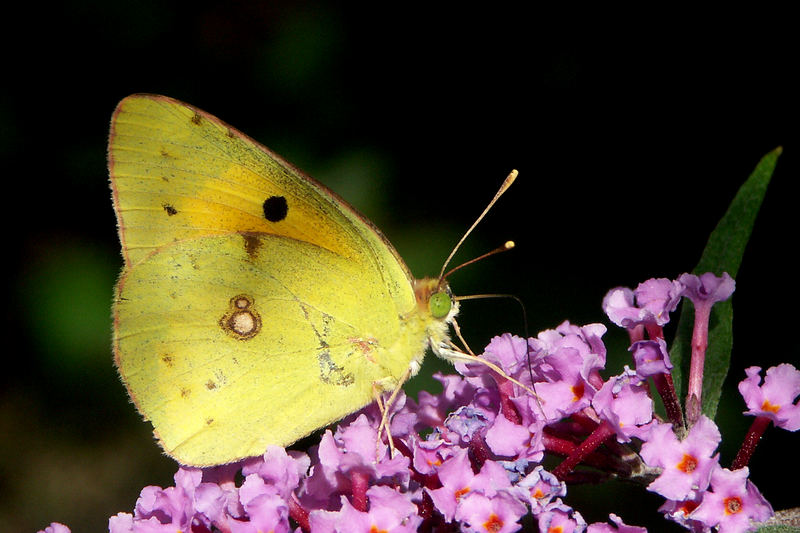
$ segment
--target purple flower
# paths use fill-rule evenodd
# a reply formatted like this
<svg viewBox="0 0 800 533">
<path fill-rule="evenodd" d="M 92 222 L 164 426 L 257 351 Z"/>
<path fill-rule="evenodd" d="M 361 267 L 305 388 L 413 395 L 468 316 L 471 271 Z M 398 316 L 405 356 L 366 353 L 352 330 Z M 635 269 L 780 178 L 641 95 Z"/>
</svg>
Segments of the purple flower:
<svg viewBox="0 0 800 533">
<path fill-rule="evenodd" d="M 643 378 L 647 378 L 656 374 L 669 374 L 673 366 L 668 354 L 666 342 L 663 339 L 659 338 L 655 340 L 636 341 L 629 349 L 633 352 L 637 374 Z"/>
<path fill-rule="evenodd" d="M 585 378 L 605 367 L 606 349 L 602 341 L 602 337 L 608 329 L 602 324 L 591 324 L 580 327 L 565 321 L 553 330 L 547 330 L 540 332 L 536 339 L 531 339 L 530 344 L 535 353 L 543 350 L 545 356 L 556 356 L 560 350 L 568 348 L 574 349 L 583 361 L 581 368 Z M 546 371 L 548 361 L 542 361 L 539 365 L 543 366 L 542 370 Z"/>
<path fill-rule="evenodd" d="M 697 423 L 692 427 L 684 440 L 680 441 L 673 432 L 671 424 L 657 424 L 651 428 L 650 433 L 643 445 L 640 454 L 649 466 L 663 468 L 659 477 L 648 486 L 648 490 L 658 493 L 671 500 L 681 501 L 692 498 L 694 493 L 705 490 L 708 485 L 713 468 L 718 464 L 718 454 L 712 456 L 722 438 L 716 425 L 705 416 L 701 416 Z"/>
<path fill-rule="evenodd" d="M 537 365 L 536 372 L 540 380 L 534 384 L 541 400 L 526 395 L 525 400 L 531 411 L 540 413 L 545 420 L 558 420 L 580 411 L 589 405 L 597 389 L 603 383 L 598 371 L 605 365 L 606 351 L 601 339 L 606 330 L 605 326 L 598 324 L 592 324 L 581 328 L 564 321 L 556 330 L 547 330 L 540 333 L 538 337 L 529 342 L 536 355 Z"/>
<path fill-rule="evenodd" d="M 693 532 L 702 533 L 707 533 L 711 530 L 700 521 L 690 518 L 692 512 L 697 508 L 704 492 L 694 494 L 694 498 L 680 501 L 668 500 L 659 508 L 659 512 L 662 512 L 666 518 L 673 521 L 687 529 Z"/>
<path fill-rule="evenodd" d="M 557 531 L 560 533 L 579 533 L 584 531 L 586 527 L 586 522 L 580 514 L 568 508 L 564 509 L 559 508 L 546 511 L 539 516 L 539 530 L 544 532 Z"/>
<path fill-rule="evenodd" d="M 539 465 L 517 484 L 518 489 L 523 490 L 526 497 L 531 506 L 533 513 L 537 514 L 545 510 L 549 510 L 554 502 L 560 502 L 560 498 L 566 496 L 567 492 L 566 485 L 563 481 L 560 481 L 552 474 Z"/>
<path fill-rule="evenodd" d="M 279 493 L 279 489 L 274 485 L 268 484 L 257 474 L 253 473 L 247 476 L 239 491 L 241 502 L 249 520 L 232 520 L 228 522 L 232 533 L 257 533 L 267 531 L 278 533 L 286 533 L 290 532 L 288 503 Z"/>
<path fill-rule="evenodd" d="M 71 533 L 70 529 L 66 526 L 60 523 L 54 522 L 48 526 L 44 529 L 39 531 L 38 533 Z"/>
<path fill-rule="evenodd" d="M 443 439 L 430 438 L 427 440 L 414 439 L 413 444 L 413 457 L 412 464 L 415 470 L 421 474 L 426 475 L 434 473 L 437 468 L 448 458 L 454 454 L 456 449 Z"/>
<path fill-rule="evenodd" d="M 748 531 L 752 526 L 753 522 L 763 522 L 774 514 L 771 506 L 763 497 L 752 482 L 748 480 L 749 471 L 747 467 L 738 470 L 732 471 L 716 466 L 711 475 L 711 491 L 705 492 L 701 502 L 694 512 L 690 515 L 692 519 L 700 521 L 709 527 L 718 527 L 721 533 L 728 531 Z"/>
<path fill-rule="evenodd" d="M 468 532 L 509 533 L 517 531 L 522 527 L 518 522 L 527 512 L 527 507 L 506 491 L 499 491 L 491 497 L 477 492 L 471 492 L 464 497 L 456 512 L 456 519 L 464 524 L 462 531 Z"/>
<path fill-rule="evenodd" d="M 749 410 L 744 414 L 769 418 L 778 427 L 791 431 L 797 431 L 800 427 L 800 402 L 795 402 L 800 392 L 800 371 L 790 364 L 782 364 L 767 369 L 763 384 L 760 377 L 761 368 L 754 366 L 746 369 L 747 378 L 738 384 L 738 388 L 744 399 Z"/>
<path fill-rule="evenodd" d="M 465 445 L 472 441 L 473 437 L 483 432 L 484 428 L 488 426 L 494 417 L 489 418 L 486 409 L 477 409 L 471 405 L 460 407 L 445 420 L 442 436 L 449 442 L 454 443 L 461 443 Z M 486 396 L 488 392 L 482 394 L 487 402 L 479 402 L 485 405 L 490 401 Z"/>
<path fill-rule="evenodd" d="M 621 327 L 631 329 L 639 325 L 653 324 L 662 326 L 669 322 L 669 314 L 676 309 L 684 289 L 683 284 L 678 281 L 673 281 L 663 278 L 646 280 L 633 291 L 625 287 L 620 287 L 610 290 L 604 297 L 602 306 L 604 311 L 612 322 Z"/>
<path fill-rule="evenodd" d="M 653 419 L 653 403 L 648 393 L 645 381 L 626 366 L 624 371 L 621 375 L 610 378 L 597 393 L 592 400 L 592 405 L 599 416 L 606 421 L 614 428 L 619 442 L 628 442 L 632 436 L 641 437 L 647 430 L 646 425 Z"/>
<path fill-rule="evenodd" d="M 492 338 L 490 342 L 486 347 L 484 351 L 483 357 L 498 365 L 507 374 L 521 381 L 528 375 L 528 340 L 511 334 L 505 334 Z M 524 381 L 529 381 L 529 377 Z"/>
<path fill-rule="evenodd" d="M 418 404 L 415 409 L 420 429 L 441 427 L 449 414 L 457 408 L 468 404 L 475 393 L 476 387 L 458 375 L 444 375 L 437 372 L 432 376 L 442 384 L 443 390 L 441 394 L 433 395 L 426 391 L 420 391 L 418 395 Z"/>
<path fill-rule="evenodd" d="M 402 484 L 408 484 L 410 459 L 399 453 L 390 458 L 387 445 L 381 444 L 380 455 L 376 462 L 377 423 L 369 421 L 366 415 L 361 414 L 348 424 L 341 423 L 333 434 L 329 429 L 323 435 L 317 450 L 318 462 L 307 480 L 305 495 L 301 500 L 306 506 L 314 508 L 320 506 L 327 509 L 335 509 L 340 499 L 339 495 L 358 490 L 362 498 L 366 487 L 360 487 L 361 482 L 369 483 L 385 483 L 398 482 Z"/>
<path fill-rule="evenodd" d="M 478 474 L 474 474 L 468 455 L 467 449 L 460 448 L 437 469 L 438 477 L 443 487 L 426 490 L 436 506 L 448 522 L 452 521 L 463 497 L 474 491 L 478 491 L 488 497 L 494 497 L 499 490 L 510 488 L 511 484 L 504 468 L 494 461 L 486 461 Z"/>
<path fill-rule="evenodd" d="M 544 450 L 542 438 L 543 421 L 537 419 L 529 425 L 522 425 L 509 421 L 504 415 L 498 415 L 491 426 L 486 431 L 485 440 L 492 452 L 499 456 L 517 459 L 522 458 L 537 462 L 542 459 Z"/>
<path fill-rule="evenodd" d="M 708 272 L 699 276 L 686 273 L 681 275 L 678 280 L 685 286 L 684 296 L 690 299 L 696 307 L 709 306 L 714 303 L 727 300 L 735 290 L 735 282 L 728 273 L 723 273 L 721 277 L 709 272 Z"/>
<path fill-rule="evenodd" d="M 710 419 L 701 416 L 681 442 L 670 425 L 656 422 L 646 380 L 652 377 L 660 393 L 675 396 L 670 374 L 671 366 L 662 329 L 683 293 L 694 300 L 696 311 L 692 365 L 700 368 L 705 347 L 708 313 L 713 302 L 729 297 L 735 285 L 728 275 L 683 275 L 679 281 L 651 278 L 632 290 L 620 288 L 608 292 L 603 307 L 614 322 L 629 327 L 636 372 L 628 368 L 606 380 L 601 375 L 606 363 L 605 325 L 578 326 L 566 321 L 530 340 L 507 334 L 492 338 L 483 355 L 524 387 L 479 364 L 455 364 L 462 376 L 436 374 L 444 389 L 439 395 L 421 391 L 417 402 L 400 392 L 388 409 L 387 418 L 397 453 L 390 454 L 387 442 L 377 438 L 382 415 L 374 403 L 347 417 L 305 454 L 270 445 L 264 456 L 208 469 L 179 468 L 173 488 L 145 487 L 132 514 L 120 513 L 108 520 L 112 533 L 195 531 L 227 531 L 231 533 L 309 531 L 326 533 L 436 530 L 440 525 L 455 530 L 493 533 L 518 531 L 521 518 L 529 512 L 542 531 L 643 533 L 643 528 L 627 525 L 614 514 L 606 522 L 587 525 L 580 514 L 564 503 L 567 482 L 593 481 L 634 471 L 640 476 L 661 472 L 647 488 L 668 498 L 661 510 L 667 517 L 694 531 L 741 530 L 773 513 L 769 505 L 747 479 L 747 469 L 727 471 L 718 466 L 720 432 Z M 800 429 L 800 372 L 789 364 L 769 369 L 762 384 L 759 367 L 751 367 L 739 387 L 751 413 L 766 426 L 770 420 L 787 429 Z M 546 452 L 565 457 L 551 473 L 540 464 Z M 53 522 L 43 533 L 69 533 L 66 527 Z M 699 403 L 698 382 L 691 396 Z M 642 442 L 638 460 L 634 438 Z M 702 384 L 702 372 L 695 372 L 691 375 Z M 593 469 L 576 469 L 584 463 Z"/>
<path fill-rule="evenodd" d="M 367 492 L 370 503 L 370 511 L 363 512 L 355 509 L 345 497 L 341 496 L 341 507 L 339 511 L 316 510 L 310 513 L 310 520 L 311 530 L 315 533 L 374 533 L 381 532 L 414 533 L 423 519 L 417 515 L 417 507 L 409 499 L 407 495 L 401 494 L 389 487 L 383 486 L 373 486 Z"/>
</svg>

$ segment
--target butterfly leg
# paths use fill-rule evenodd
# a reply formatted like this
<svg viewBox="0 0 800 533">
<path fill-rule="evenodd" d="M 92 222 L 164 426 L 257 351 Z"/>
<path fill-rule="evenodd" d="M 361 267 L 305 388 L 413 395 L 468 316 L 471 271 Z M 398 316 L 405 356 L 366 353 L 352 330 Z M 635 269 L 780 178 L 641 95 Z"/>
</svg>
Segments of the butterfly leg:
<svg viewBox="0 0 800 533">
<path fill-rule="evenodd" d="M 373 396 L 381 414 L 381 421 L 377 430 L 376 451 L 376 461 L 380 460 L 383 443 L 381 436 L 385 427 L 390 450 L 390 457 L 393 457 L 394 447 L 392 436 L 387 423 L 388 417 L 388 410 L 383 398 L 383 391 L 377 384 L 373 384 Z"/>
<path fill-rule="evenodd" d="M 408 367 L 401 377 L 388 399 L 384 402 L 382 397 L 384 390 L 376 383 L 373 384 L 373 394 L 378 405 L 381 415 L 381 421 L 378 429 L 377 436 L 376 449 L 377 457 L 379 457 L 382 444 L 381 434 L 385 430 L 389 446 L 390 454 L 390 458 L 394 457 L 396 450 L 390 428 L 390 413 L 393 405 L 402 387 L 412 374 L 412 366 Z"/>
</svg>

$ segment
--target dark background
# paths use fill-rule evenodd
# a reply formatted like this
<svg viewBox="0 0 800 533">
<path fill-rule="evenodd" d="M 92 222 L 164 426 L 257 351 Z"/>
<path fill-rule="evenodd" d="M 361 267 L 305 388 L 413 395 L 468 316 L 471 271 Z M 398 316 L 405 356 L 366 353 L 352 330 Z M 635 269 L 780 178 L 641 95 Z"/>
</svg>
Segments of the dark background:
<svg viewBox="0 0 800 533">
<path fill-rule="evenodd" d="M 106 138 L 112 109 L 121 98 L 136 91 L 167 94 L 206 110 L 256 138 L 337 191 L 382 228 L 417 275 L 435 275 L 451 247 L 486 204 L 511 167 L 521 176 L 458 255 L 463 261 L 513 238 L 518 249 L 456 273 L 451 281 L 456 293 L 507 292 L 525 299 L 532 334 L 567 319 L 577 324 L 604 321 L 599 302 L 610 287 L 636 284 L 650 277 L 674 277 L 696 265 L 708 235 L 739 187 L 763 155 L 780 144 L 785 147 L 737 280 L 732 386 L 744 377 L 744 367 L 799 360 L 793 304 L 799 300 L 794 253 L 797 246 L 797 39 L 783 25 L 787 12 L 691 12 L 502 10 L 500 5 L 475 11 L 404 5 L 393 12 L 322 2 L 139 2 L 132 3 L 66 2 L 55 8 L 37 4 L 4 14 L 2 85 L 0 89 L 0 152 L 3 162 L 4 371 L 0 380 L 0 531 L 31 531 L 60 520 L 80 531 L 105 528 L 108 515 L 132 509 L 141 486 L 170 484 L 176 464 L 162 455 L 130 404 L 112 366 L 109 344 L 111 291 L 121 262 L 105 167 Z M 593 521 L 615 511 L 632 524 L 664 526 L 656 512 L 660 498 L 614 483 L 604 490 L 576 490 L 566 499 Z M 778 509 L 799 503 L 770 479 L 775 473 L 797 478 L 796 436 L 771 428 L 751 464 L 752 478 Z M 520 312 L 512 302 L 465 302 L 460 323 L 474 348 L 505 331 L 522 332 Z M 740 416 L 742 402 L 733 388 L 724 392 L 722 464 L 729 465 L 750 420 Z M 610 351 L 609 374 L 618 373 L 627 360 L 623 335 L 613 329 L 607 336 Z"/>
</svg>

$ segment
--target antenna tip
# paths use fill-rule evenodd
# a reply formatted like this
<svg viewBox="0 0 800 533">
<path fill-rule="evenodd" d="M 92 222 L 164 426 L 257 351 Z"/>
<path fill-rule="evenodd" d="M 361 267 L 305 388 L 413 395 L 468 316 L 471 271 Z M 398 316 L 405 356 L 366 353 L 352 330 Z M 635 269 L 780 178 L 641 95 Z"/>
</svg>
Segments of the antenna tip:
<svg viewBox="0 0 800 533">
<path fill-rule="evenodd" d="M 510 240 L 504 244 L 504 248 L 507 250 L 509 250 L 515 247 L 515 245 L 514 241 L 510 241 Z"/>
</svg>

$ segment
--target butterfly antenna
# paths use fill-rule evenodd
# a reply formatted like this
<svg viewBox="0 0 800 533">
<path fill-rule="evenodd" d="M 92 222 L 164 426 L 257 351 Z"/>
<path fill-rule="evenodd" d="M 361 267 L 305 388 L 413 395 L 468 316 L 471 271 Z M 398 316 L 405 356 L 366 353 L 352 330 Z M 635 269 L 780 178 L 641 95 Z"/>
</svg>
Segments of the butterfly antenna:
<svg viewBox="0 0 800 533">
<path fill-rule="evenodd" d="M 481 214 L 465 233 L 453 249 L 445 261 L 440 272 L 439 279 L 444 279 L 444 273 L 449 263 L 464 241 L 497 201 L 505 192 L 515 180 L 518 174 L 518 170 L 512 170 L 506 178 L 493 198 Z"/>
<path fill-rule="evenodd" d="M 453 268 L 446 273 L 442 275 L 440 275 L 440 279 L 447 279 L 451 274 L 464 267 L 486 258 L 493 255 L 513 249 L 516 244 L 512 241 L 507 241 L 507 242 L 491 251 L 484 254 L 459 265 Z"/>
</svg>

